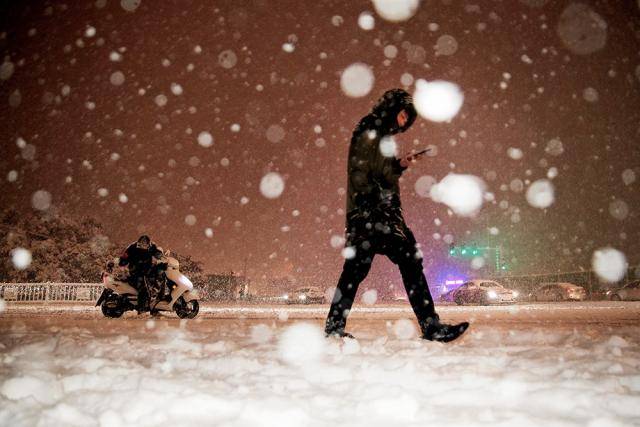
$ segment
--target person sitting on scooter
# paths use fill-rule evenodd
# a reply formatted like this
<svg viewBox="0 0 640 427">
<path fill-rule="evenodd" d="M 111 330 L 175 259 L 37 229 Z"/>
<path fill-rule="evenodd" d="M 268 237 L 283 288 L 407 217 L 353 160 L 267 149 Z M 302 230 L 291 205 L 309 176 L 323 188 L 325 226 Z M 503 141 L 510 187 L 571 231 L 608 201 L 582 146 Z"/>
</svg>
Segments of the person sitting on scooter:
<svg viewBox="0 0 640 427">
<path fill-rule="evenodd" d="M 138 302 L 137 309 L 138 313 L 144 311 L 148 298 L 148 291 L 143 278 L 148 277 L 152 283 L 156 283 L 156 277 L 150 277 L 154 270 L 154 265 L 163 258 L 163 250 L 151 241 L 150 237 L 146 235 L 142 235 L 133 243 L 128 246 L 119 259 L 119 266 L 127 266 L 129 271 L 129 281 L 138 291 Z"/>
</svg>

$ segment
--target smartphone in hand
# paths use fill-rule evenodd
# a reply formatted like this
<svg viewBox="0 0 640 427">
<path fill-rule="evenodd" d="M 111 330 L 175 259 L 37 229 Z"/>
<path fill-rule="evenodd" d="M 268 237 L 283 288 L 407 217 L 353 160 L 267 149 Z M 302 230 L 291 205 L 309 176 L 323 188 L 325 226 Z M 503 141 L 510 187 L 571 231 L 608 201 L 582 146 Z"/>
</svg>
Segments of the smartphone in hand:
<svg viewBox="0 0 640 427">
<path fill-rule="evenodd" d="M 424 155 L 426 153 L 432 150 L 430 149 L 432 148 L 427 148 L 422 150 L 415 153 L 411 153 L 406 155 L 400 159 L 400 165 L 405 168 L 409 166 L 410 163 Z"/>
<path fill-rule="evenodd" d="M 409 161 L 416 159 L 417 159 L 426 153 L 432 150 L 430 149 L 432 148 L 427 148 L 420 151 L 413 153 L 408 154 L 406 157 Z"/>
</svg>

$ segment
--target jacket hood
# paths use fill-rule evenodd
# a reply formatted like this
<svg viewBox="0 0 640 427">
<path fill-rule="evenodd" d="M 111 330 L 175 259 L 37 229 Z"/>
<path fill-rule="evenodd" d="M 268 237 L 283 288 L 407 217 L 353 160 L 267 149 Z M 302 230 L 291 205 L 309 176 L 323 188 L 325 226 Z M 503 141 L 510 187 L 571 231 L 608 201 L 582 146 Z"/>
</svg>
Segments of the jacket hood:
<svg viewBox="0 0 640 427">
<path fill-rule="evenodd" d="M 363 118 L 356 129 L 356 133 L 360 133 L 367 130 L 375 130 L 381 133 L 381 135 L 388 135 L 395 134 L 406 131 L 413 123 L 417 116 L 411 95 L 403 89 L 392 89 L 385 92 L 381 98 L 376 102 L 369 115 Z M 404 126 L 400 127 L 397 122 L 397 116 L 404 109 L 408 115 L 408 119 Z"/>
</svg>

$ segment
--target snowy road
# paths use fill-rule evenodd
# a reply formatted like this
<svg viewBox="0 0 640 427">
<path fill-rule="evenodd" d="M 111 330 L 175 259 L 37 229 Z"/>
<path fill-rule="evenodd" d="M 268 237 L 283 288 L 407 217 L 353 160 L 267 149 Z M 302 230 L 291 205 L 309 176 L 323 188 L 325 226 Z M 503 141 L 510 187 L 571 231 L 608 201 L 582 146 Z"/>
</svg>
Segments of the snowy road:
<svg viewBox="0 0 640 427">
<path fill-rule="evenodd" d="M 616 426 L 640 424 L 640 303 L 601 302 L 573 304 L 538 304 L 496 307 L 439 307 L 445 321 L 472 320 L 472 328 L 461 341 L 445 345 L 418 340 L 409 308 L 403 305 L 362 307 L 354 311 L 349 327 L 359 339 L 344 341 L 323 338 L 320 330 L 326 306 L 205 306 L 200 318 L 188 322 L 168 317 L 107 320 L 88 307 L 51 306 L 43 307 L 9 305 L 0 318 L 0 425 L 24 426 L 39 425 L 118 426 L 122 425 L 291 426 L 347 425 L 352 426 Z"/>
</svg>

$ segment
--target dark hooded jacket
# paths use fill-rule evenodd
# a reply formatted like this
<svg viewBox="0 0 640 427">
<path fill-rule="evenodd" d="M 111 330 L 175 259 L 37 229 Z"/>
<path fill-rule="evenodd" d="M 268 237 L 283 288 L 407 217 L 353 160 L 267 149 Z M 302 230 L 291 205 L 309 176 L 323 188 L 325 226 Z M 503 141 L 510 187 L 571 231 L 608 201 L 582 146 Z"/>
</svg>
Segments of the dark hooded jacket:
<svg viewBox="0 0 640 427">
<path fill-rule="evenodd" d="M 380 149 L 380 144 L 384 137 L 405 131 L 412 125 L 416 118 L 416 111 L 413 105 L 411 96 L 405 91 L 400 89 L 393 89 L 388 91 L 382 96 L 368 115 L 361 119 L 353 133 L 349 149 L 348 174 L 347 219 L 355 216 L 368 217 L 387 216 L 395 211 L 400 213 L 401 209 L 399 185 L 398 181 L 404 169 L 400 164 L 400 160 L 394 156 L 388 157 L 384 156 Z M 409 115 L 407 122 L 401 129 L 398 125 L 397 116 L 403 108 Z"/>
<path fill-rule="evenodd" d="M 128 267 L 131 276 L 135 276 L 148 275 L 153 265 L 153 258 L 158 260 L 162 259 L 163 253 L 161 248 L 157 247 L 155 243 L 150 243 L 149 249 L 142 249 L 137 247 L 137 241 L 128 246 L 126 250 L 122 254 L 119 259 L 119 265 Z"/>
</svg>

